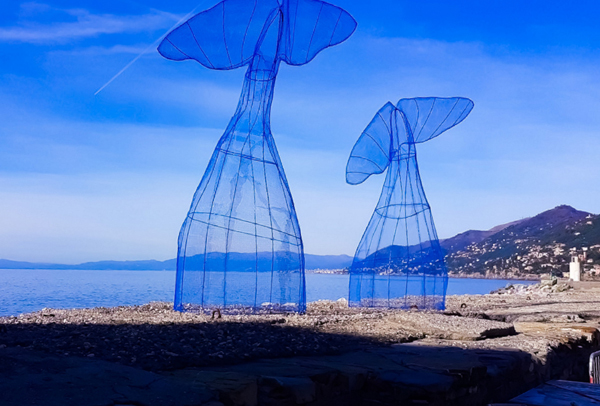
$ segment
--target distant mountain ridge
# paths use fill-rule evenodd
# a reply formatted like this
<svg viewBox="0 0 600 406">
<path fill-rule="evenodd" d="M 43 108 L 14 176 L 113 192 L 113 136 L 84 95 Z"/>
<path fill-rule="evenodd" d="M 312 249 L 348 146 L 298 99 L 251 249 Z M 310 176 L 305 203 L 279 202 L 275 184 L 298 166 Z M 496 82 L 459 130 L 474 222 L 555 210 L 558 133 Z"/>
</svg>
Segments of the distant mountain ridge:
<svg viewBox="0 0 600 406">
<path fill-rule="evenodd" d="M 81 270 L 175 270 L 175 260 L 159 261 L 152 260 L 132 261 L 108 261 L 88 262 L 74 265 L 70 264 L 40 263 L 36 263 L 20 261 L 13 261 L 4 259 L 0 259 L 0 269 L 48 269 Z"/>
<path fill-rule="evenodd" d="M 527 220 L 530 218 L 526 218 L 524 219 L 515 221 L 496 226 L 488 230 L 483 231 L 481 230 L 469 230 L 447 239 L 440 240 L 440 245 L 447 251 L 452 252 L 464 249 L 467 246 L 474 243 L 478 243 L 495 234 L 511 226 Z"/>
<path fill-rule="evenodd" d="M 489 230 L 469 230 L 447 239 L 441 240 L 440 243 L 446 254 L 446 263 L 451 275 L 479 276 L 505 278 L 552 273 L 558 274 L 568 271 L 568 264 L 570 260 L 570 249 L 589 248 L 585 266 L 589 269 L 596 269 L 600 275 L 600 216 L 577 210 L 570 206 L 562 205 L 532 217 L 499 225 Z M 150 260 L 142 261 L 110 261 L 90 262 L 74 265 L 21 262 L 0 259 L 0 269 L 63 269 L 86 270 L 165 270 L 172 271 L 176 269 L 176 259 L 161 261 Z M 328 269 L 344 269 L 351 266 L 353 258 L 347 255 L 317 255 L 305 254 L 305 270 Z M 228 262 L 233 270 L 252 271 L 258 263 L 259 269 L 270 270 L 270 252 L 257 255 L 248 253 L 231 253 Z M 222 266 L 224 253 L 212 253 L 207 256 L 208 265 L 217 269 Z M 380 253 L 387 258 L 390 250 L 404 252 L 407 247 L 384 247 Z M 190 257 L 189 261 L 205 261 L 204 257 Z M 283 266 L 286 260 L 285 254 L 277 258 Z"/>
<path fill-rule="evenodd" d="M 54 269 L 77 270 L 145 270 L 174 271 L 176 268 L 176 259 L 171 259 L 164 261 L 149 260 L 131 261 L 107 261 L 89 262 L 73 265 L 67 264 L 37 263 L 0 259 L 0 269 Z M 352 257 L 345 255 L 321 255 L 305 254 L 305 269 L 309 270 L 322 269 L 343 269 L 351 265 L 352 261 Z M 252 265 L 255 261 L 255 254 L 232 253 L 232 268 L 243 271 L 247 270 L 248 264 Z"/>
</svg>

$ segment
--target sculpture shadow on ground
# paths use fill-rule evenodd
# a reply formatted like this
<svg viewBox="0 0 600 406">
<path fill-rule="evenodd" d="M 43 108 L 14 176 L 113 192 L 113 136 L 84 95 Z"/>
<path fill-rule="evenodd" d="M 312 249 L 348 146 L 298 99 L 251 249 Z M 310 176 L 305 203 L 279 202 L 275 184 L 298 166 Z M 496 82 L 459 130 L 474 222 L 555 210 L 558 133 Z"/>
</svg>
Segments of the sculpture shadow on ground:
<svg viewBox="0 0 600 406">
<path fill-rule="evenodd" d="M 43 323 L 3 324 L 0 328 L 0 345 L 29 352 L 50 354 L 57 365 L 63 360 L 77 358 L 89 364 L 106 361 L 171 376 L 180 383 L 208 385 L 222 391 L 220 400 L 227 404 L 236 404 L 227 389 L 221 387 L 224 381 L 238 385 L 254 385 L 258 404 L 294 404 L 299 399 L 297 384 L 309 387 L 316 404 L 371 404 L 409 404 L 413 401 L 421 401 L 431 405 L 472 405 L 505 401 L 549 379 L 585 380 L 586 361 L 591 348 L 583 343 L 567 343 L 550 352 L 545 363 L 541 363 L 533 354 L 513 349 L 493 349 L 461 348 L 460 342 L 445 341 L 447 345 L 423 345 L 406 337 L 397 340 L 363 334 L 321 332 L 317 320 L 314 327 L 289 326 L 285 316 L 276 315 L 269 320 L 253 322 L 240 322 L 218 319 L 195 323 L 138 324 L 123 321 L 101 324 L 81 324 Z M 14 368 L 1 373 L 15 374 L 28 373 L 25 369 Z"/>
<path fill-rule="evenodd" d="M 117 322 L 104 324 L 77 324 L 47 323 L 8 324 L 0 325 L 0 345 L 11 347 L 17 346 L 62 355 L 89 356 L 110 361 L 154 371 L 221 365 L 230 365 L 262 358 L 274 358 L 307 355 L 337 354 L 363 348 L 386 345 L 390 342 L 356 335 L 323 333 L 318 330 L 286 325 L 286 315 L 278 315 L 270 321 L 240 322 L 218 320 L 196 323 L 145 324 Z"/>
</svg>

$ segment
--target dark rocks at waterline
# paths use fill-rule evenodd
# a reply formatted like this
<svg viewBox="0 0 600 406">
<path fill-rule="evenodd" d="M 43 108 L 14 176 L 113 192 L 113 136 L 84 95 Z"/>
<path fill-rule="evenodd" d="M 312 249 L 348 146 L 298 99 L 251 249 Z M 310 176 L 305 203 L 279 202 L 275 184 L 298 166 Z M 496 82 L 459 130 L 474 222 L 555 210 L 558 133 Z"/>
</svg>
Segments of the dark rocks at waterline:
<svg viewBox="0 0 600 406">
<path fill-rule="evenodd" d="M 532 285 L 518 284 L 510 284 L 503 288 L 501 288 L 491 292 L 490 294 L 499 294 L 501 295 L 506 294 L 535 295 L 546 295 L 552 293 L 556 293 L 565 292 L 573 288 L 568 282 L 562 281 L 559 282 L 557 279 L 549 279 L 547 280 L 542 280 L 540 283 Z"/>
</svg>

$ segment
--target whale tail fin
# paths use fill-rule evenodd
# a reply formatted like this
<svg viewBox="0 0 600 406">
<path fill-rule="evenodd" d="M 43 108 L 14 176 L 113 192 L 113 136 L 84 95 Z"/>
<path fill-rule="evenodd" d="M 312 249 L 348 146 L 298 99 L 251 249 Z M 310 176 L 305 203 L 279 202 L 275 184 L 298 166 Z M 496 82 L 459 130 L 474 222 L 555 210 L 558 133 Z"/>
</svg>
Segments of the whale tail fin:
<svg viewBox="0 0 600 406">
<path fill-rule="evenodd" d="M 331 46 L 337 45 L 350 37 L 358 25 L 351 15 L 344 10 L 338 7 L 319 0 L 286 0 L 282 5 L 284 23 L 282 39 L 282 45 L 280 49 L 280 58 L 290 65 L 302 65 L 308 63 L 321 51 Z"/>
<path fill-rule="evenodd" d="M 415 143 L 421 143 L 436 137 L 442 133 L 463 121 L 474 107 L 474 103 L 468 98 L 456 97 L 450 98 L 428 97 L 418 98 L 401 99 L 397 104 L 398 109 L 402 111 L 412 132 L 413 138 Z"/>
<path fill-rule="evenodd" d="M 166 58 L 179 61 L 189 59 L 195 60 L 207 68 L 221 70 L 235 69 L 249 63 L 255 54 L 256 46 L 260 40 L 264 27 L 275 10 L 279 8 L 278 0 L 224 0 L 207 10 L 197 14 L 169 33 L 163 40 L 158 48 L 159 53 Z"/>
<path fill-rule="evenodd" d="M 355 185 L 364 182 L 370 175 L 383 173 L 389 165 L 392 153 L 392 126 L 394 125 L 393 118 L 396 108 L 392 103 L 388 102 L 381 108 L 361 135 L 352 150 L 346 168 L 346 179 L 347 183 Z"/>
<path fill-rule="evenodd" d="M 356 21 L 343 9 L 318 0 L 285 0 L 282 5 L 276 0 L 223 0 L 212 8 L 197 14 L 169 33 L 163 40 L 158 48 L 159 53 L 166 58 L 179 61 L 189 59 L 195 60 L 207 68 L 222 70 L 234 69 L 248 64 L 256 53 L 268 27 L 275 18 L 279 17 L 283 19 L 283 26 L 279 34 L 280 47 L 278 57 L 291 65 L 302 65 L 308 63 L 323 49 L 341 43 L 353 33 L 356 27 Z"/>
</svg>

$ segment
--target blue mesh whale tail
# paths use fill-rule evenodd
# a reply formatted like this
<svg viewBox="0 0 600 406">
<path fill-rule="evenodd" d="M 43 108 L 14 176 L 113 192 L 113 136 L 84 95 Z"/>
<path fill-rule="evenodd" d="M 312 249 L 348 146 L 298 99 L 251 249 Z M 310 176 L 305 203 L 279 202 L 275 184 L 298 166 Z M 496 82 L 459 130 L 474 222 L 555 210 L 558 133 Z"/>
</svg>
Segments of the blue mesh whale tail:
<svg viewBox="0 0 600 406">
<path fill-rule="evenodd" d="M 429 140 L 463 121 L 473 108 L 473 102 L 465 98 L 432 98 L 401 99 L 395 106 L 389 102 L 380 109 L 354 146 L 347 165 L 346 178 L 349 184 L 363 183 L 369 176 L 387 171 L 386 177 L 379 201 L 357 249 L 350 272 L 349 304 L 354 306 L 431 309 L 444 309 L 448 275 L 443 254 L 433 221 L 430 207 L 424 192 L 417 163 L 416 144 Z"/>
<path fill-rule="evenodd" d="M 194 16 L 169 33 L 158 47 L 159 53 L 169 60 L 193 60 L 210 69 L 224 70 L 247 67 L 240 99 L 234 115 L 217 145 L 192 202 L 179 236 L 175 298 L 175 310 L 207 310 L 218 308 L 233 312 L 252 311 L 306 311 L 306 297 L 303 243 L 291 193 L 271 131 L 270 114 L 275 82 L 280 62 L 298 66 L 308 63 L 321 51 L 346 40 L 356 28 L 355 20 L 342 9 L 318 0 L 225 0 Z"/>
</svg>

